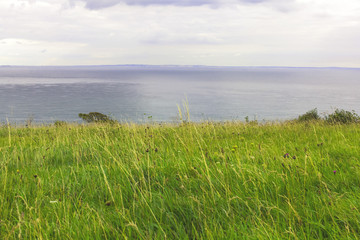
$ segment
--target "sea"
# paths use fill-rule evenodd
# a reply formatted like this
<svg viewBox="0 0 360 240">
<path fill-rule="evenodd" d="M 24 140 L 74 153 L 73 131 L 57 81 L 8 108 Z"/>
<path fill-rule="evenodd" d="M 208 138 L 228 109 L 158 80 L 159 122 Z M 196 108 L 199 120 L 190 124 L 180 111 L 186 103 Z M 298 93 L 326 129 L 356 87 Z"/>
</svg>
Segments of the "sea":
<svg viewBox="0 0 360 240">
<path fill-rule="evenodd" d="M 245 119 L 261 121 L 280 121 L 293 119 L 315 107 L 323 115 L 333 112 L 337 108 L 360 113 L 360 69 L 352 68 L 303 68 L 281 67 L 221 67 L 199 66 L 160 66 L 138 65 L 117 65 L 115 66 L 0 66 L 0 123 L 23 123 L 30 121 L 40 123 L 50 123 L 56 121 L 80 122 L 79 113 L 100 112 L 120 121 L 129 122 L 176 122 L 181 119 L 179 109 L 181 110 L 183 119 L 188 108 L 190 121 L 244 121 Z"/>
</svg>

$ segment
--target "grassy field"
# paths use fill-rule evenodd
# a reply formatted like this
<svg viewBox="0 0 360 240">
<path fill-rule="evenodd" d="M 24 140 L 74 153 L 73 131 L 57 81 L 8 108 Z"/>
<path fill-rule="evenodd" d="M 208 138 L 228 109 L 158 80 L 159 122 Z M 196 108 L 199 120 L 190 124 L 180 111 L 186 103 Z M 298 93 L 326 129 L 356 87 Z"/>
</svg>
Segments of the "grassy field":
<svg viewBox="0 0 360 240">
<path fill-rule="evenodd" d="M 286 122 L 259 125 L 232 122 L 226 123 L 152 124 L 74 125 L 31 127 L 11 127 L 4 125 L 0 128 L 0 239 L 205 239 L 360 239 L 360 124 L 331 125 L 318 121 L 311 123 Z"/>
</svg>

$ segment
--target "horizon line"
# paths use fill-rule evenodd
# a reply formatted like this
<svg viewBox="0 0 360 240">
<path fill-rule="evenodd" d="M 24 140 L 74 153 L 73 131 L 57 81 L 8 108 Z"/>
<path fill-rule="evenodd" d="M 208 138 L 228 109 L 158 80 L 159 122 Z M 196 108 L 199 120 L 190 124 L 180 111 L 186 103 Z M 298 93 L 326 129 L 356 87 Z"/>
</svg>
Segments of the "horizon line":
<svg viewBox="0 0 360 240">
<path fill-rule="evenodd" d="M 186 67 L 191 68 L 189 67 L 208 68 L 303 68 L 326 69 L 360 69 L 360 67 L 349 67 L 327 66 L 322 66 L 324 67 L 317 66 L 313 67 L 307 66 L 273 66 L 251 65 L 241 66 L 219 65 L 205 65 L 197 64 L 193 65 L 177 64 L 87 64 L 81 65 L 83 64 L 69 65 L 14 65 L 9 64 L 5 65 L 0 65 L 0 69 L 2 67 Z"/>
</svg>

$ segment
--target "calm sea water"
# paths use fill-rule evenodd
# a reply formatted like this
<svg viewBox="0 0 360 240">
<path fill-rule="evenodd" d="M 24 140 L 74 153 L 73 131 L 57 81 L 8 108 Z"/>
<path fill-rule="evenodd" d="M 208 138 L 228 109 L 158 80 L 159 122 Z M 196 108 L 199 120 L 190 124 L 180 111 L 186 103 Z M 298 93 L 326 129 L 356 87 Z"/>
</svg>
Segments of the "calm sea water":
<svg viewBox="0 0 360 240">
<path fill-rule="evenodd" d="M 32 118 L 38 122 L 46 122 L 58 120 L 79 121 L 78 113 L 86 113 L 94 111 L 109 114 L 118 120 L 135 121 L 173 121 L 178 119 L 178 112 L 177 105 L 181 105 L 186 98 L 189 104 L 191 120 L 195 121 L 206 120 L 243 120 L 247 115 L 250 119 L 265 120 L 281 120 L 294 118 L 310 109 L 318 108 L 319 112 L 331 112 L 336 108 L 342 108 L 360 113 L 360 69 L 320 68 L 268 68 L 254 67 L 224 68 L 220 67 L 132 66 L 98 66 L 76 67 L 12 67 L 2 66 L 0 70 L 0 121 L 23 122 L 27 119 Z"/>
</svg>

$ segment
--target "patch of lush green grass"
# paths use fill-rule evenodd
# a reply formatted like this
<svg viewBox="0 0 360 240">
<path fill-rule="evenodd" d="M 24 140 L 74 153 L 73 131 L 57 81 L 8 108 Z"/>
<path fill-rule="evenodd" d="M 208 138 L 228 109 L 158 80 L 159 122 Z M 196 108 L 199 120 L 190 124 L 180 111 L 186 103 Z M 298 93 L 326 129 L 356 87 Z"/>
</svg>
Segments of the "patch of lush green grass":
<svg viewBox="0 0 360 240">
<path fill-rule="evenodd" d="M 358 239 L 360 235 L 360 130 L 359 124 L 339 125 L 329 125 L 323 122 L 291 122 L 276 124 L 210 123 L 164 124 L 139 125 L 133 124 L 91 125 L 77 125 L 59 124 L 55 127 L 47 126 L 41 127 L 19 128 L 4 126 L 0 129 L 0 239 L 22 238 L 27 239 L 113 239 L 117 238 L 132 239 L 336 239 Z"/>
</svg>

